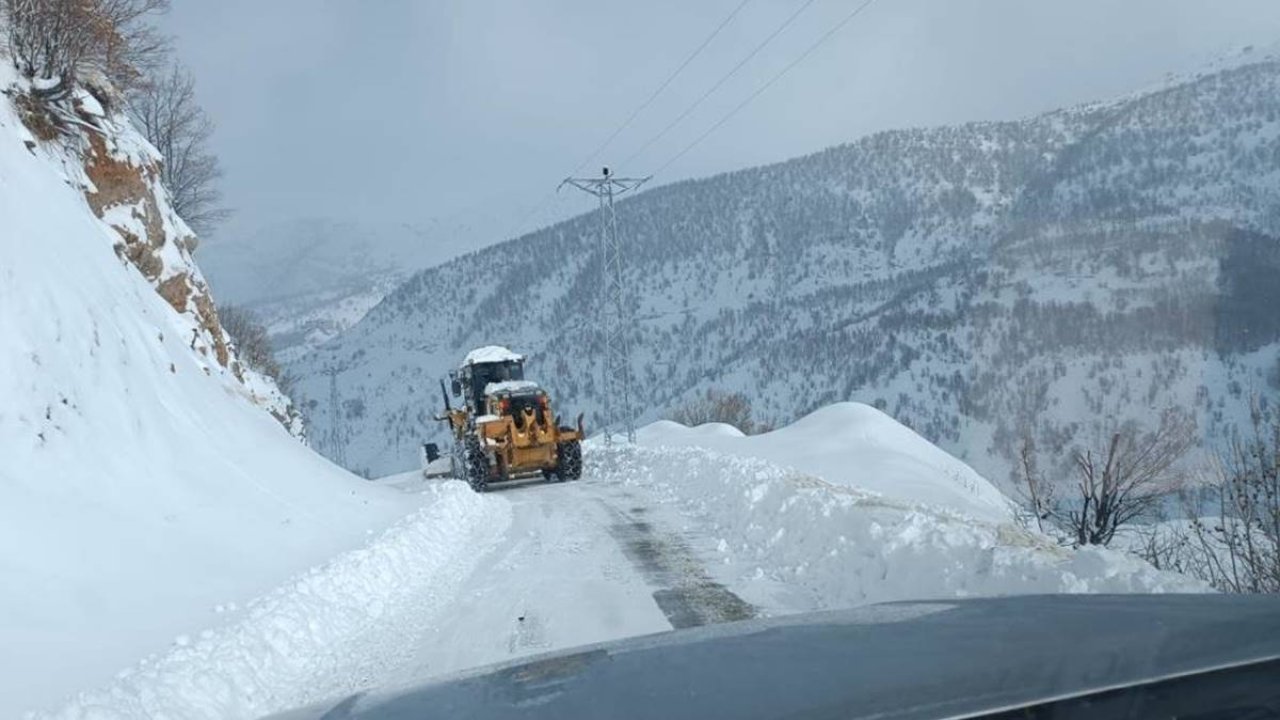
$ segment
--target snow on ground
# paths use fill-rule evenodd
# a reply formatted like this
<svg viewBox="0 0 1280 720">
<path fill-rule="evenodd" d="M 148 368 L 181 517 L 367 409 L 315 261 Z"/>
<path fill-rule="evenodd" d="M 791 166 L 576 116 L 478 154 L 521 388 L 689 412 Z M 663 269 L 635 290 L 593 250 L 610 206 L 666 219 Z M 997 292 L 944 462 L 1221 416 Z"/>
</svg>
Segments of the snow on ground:
<svg viewBox="0 0 1280 720">
<path fill-rule="evenodd" d="M 455 598 L 462 582 L 510 523 L 510 504 L 501 498 L 476 496 L 463 482 L 448 482 L 425 487 L 426 501 L 422 510 L 397 524 L 363 549 L 345 553 L 249 603 L 237 620 L 179 640 L 167 653 L 153 657 L 119 674 L 109 686 L 83 693 L 60 710 L 34 717 L 63 720 L 118 720 L 122 718 L 255 718 L 358 690 L 381 680 L 412 657 L 424 621 L 438 616 L 440 609 Z"/>
<path fill-rule="evenodd" d="M 859 403 L 845 402 L 824 407 L 786 427 L 762 435 L 746 436 L 730 426 L 716 423 L 690 428 L 671 421 L 661 421 L 643 428 L 638 439 L 645 446 L 701 447 L 739 456 L 760 458 L 814 476 L 833 484 L 879 494 L 900 502 L 937 506 L 990 522 L 1012 521 L 1012 504 L 998 489 L 971 468 L 875 408 Z"/>
<path fill-rule="evenodd" d="M 702 448 L 588 444 L 584 478 L 574 483 L 522 482 L 479 496 L 459 482 L 426 480 L 417 472 L 388 477 L 372 484 L 422 498 L 424 509 L 365 548 L 339 557 L 256 601 L 237 617 L 123 674 L 111 686 L 85 694 L 52 717 L 62 720 L 119 720 L 127 718 L 245 718 L 375 686 L 393 687 L 513 658 L 676 628 L 893 600 L 1019 593 L 1205 591 L 1202 584 L 1154 569 L 1130 555 L 1106 550 L 1071 551 L 1005 520 L 985 521 L 965 512 L 991 506 L 951 492 L 954 467 L 920 448 L 885 418 L 868 417 L 862 442 L 828 449 L 825 459 L 834 468 L 862 465 L 885 468 L 934 503 L 924 504 L 839 484 L 756 457 Z M 646 443 L 656 438 L 745 439 L 723 426 L 688 429 L 663 424 L 640 432 Z M 804 458 L 826 442 L 805 432 L 793 435 L 793 451 Z M 890 462 L 893 447 L 917 453 L 920 463 Z M 879 448 L 884 458 L 862 457 L 870 446 Z M 960 498 L 953 507 L 938 498 Z"/>
<path fill-rule="evenodd" d="M 589 468 L 599 480 L 647 490 L 654 505 L 672 504 L 680 508 L 714 549 L 722 568 L 714 575 L 746 600 L 769 612 L 796 612 L 896 600 L 1029 593 L 1084 592 L 1208 592 L 1205 584 L 1179 575 L 1158 571 L 1132 555 L 1108 549 L 1066 549 L 1009 521 L 989 522 L 965 513 L 970 502 L 957 508 L 911 503 L 843 485 L 757 458 L 696 448 L 613 447 L 593 449 Z M 944 473 L 932 478 L 942 497 L 949 494 L 952 478 Z M 921 475 L 912 482 L 913 493 L 925 490 L 929 476 Z M 863 464 L 855 450 L 845 457 L 849 466 Z"/>
<path fill-rule="evenodd" d="M 0 479 L 0 717 L 16 717 L 27 709 L 50 707 L 78 690 L 107 682 L 118 670 L 168 646 L 175 637 L 227 621 L 214 608 L 263 594 L 292 575 L 367 541 L 367 536 L 415 510 L 421 499 L 366 484 L 308 450 L 248 398 L 249 390 L 216 363 L 192 351 L 191 320 L 176 313 L 132 266 L 113 253 L 114 232 L 92 215 L 82 194 L 67 183 L 61 159 L 36 143 L 17 118 L 7 97 L 0 102 Z M 8 63 L 0 63 L 0 88 L 15 82 Z"/>
<path fill-rule="evenodd" d="M 526 483 L 486 495 L 486 500 L 508 502 L 514 520 L 494 549 L 480 556 L 476 570 L 436 614 L 418 613 L 423 622 L 411 635 L 415 651 L 377 680 L 380 685 L 397 685 L 517 657 L 619 638 L 670 630 L 672 626 L 653 593 L 678 589 L 680 578 L 657 578 L 646 572 L 645 562 L 631 553 L 642 537 L 625 534 L 632 529 L 627 515 L 637 501 L 618 492 L 618 487 L 586 480 L 567 484 Z M 655 556 L 672 556 L 651 541 Z"/>
</svg>

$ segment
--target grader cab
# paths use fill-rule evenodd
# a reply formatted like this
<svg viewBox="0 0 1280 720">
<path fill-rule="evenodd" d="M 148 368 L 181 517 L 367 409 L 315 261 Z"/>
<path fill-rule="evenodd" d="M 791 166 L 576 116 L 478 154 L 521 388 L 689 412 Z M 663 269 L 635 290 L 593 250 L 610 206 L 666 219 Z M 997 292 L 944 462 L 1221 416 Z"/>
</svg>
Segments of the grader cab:
<svg viewBox="0 0 1280 720">
<path fill-rule="evenodd" d="M 455 477 L 465 478 L 476 492 L 484 492 L 491 483 L 541 476 L 549 480 L 578 480 L 582 470 L 581 441 L 585 437 L 580 414 L 574 427 L 563 425 L 555 413 L 548 393 L 536 383 L 524 379 L 524 357 L 502 347 L 490 346 L 473 350 L 450 376 L 452 395 L 462 401 L 456 410 L 449 402 L 449 391 L 444 393 L 446 412 L 440 419 L 448 421 L 453 434 L 454 446 L 451 462 Z"/>
</svg>

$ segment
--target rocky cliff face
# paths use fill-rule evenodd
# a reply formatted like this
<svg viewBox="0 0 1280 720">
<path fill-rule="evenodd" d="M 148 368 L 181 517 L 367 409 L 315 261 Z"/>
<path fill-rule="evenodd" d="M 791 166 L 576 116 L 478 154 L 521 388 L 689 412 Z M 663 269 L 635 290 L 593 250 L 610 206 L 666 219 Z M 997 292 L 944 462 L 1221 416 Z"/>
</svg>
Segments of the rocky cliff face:
<svg viewBox="0 0 1280 720">
<path fill-rule="evenodd" d="M 116 255 L 135 268 L 185 321 L 191 333 L 182 340 L 207 363 L 206 372 L 227 372 L 246 392 L 251 401 L 269 412 L 295 435 L 303 436 L 302 419 L 274 382 L 240 363 L 230 339 L 220 324 L 210 288 L 192 256 L 199 239 L 170 206 L 168 193 L 160 181 L 162 158 L 119 110 L 121 100 L 104 81 L 89 79 L 59 98 L 43 98 L 18 84 L 8 90 L 28 132 L 27 148 L 60 164 L 66 181 L 83 192 L 87 205 L 100 220 L 114 231 Z"/>
</svg>

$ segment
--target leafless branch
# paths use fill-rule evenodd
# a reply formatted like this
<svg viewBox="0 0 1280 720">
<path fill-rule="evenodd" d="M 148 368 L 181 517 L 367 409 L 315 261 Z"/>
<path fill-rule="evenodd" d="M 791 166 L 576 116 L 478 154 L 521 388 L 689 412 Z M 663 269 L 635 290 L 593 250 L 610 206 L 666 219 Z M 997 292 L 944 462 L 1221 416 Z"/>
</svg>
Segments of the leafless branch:
<svg viewBox="0 0 1280 720">
<path fill-rule="evenodd" d="M 199 236 L 209 234 L 230 214 L 222 205 L 218 182 L 222 174 L 217 158 L 209 150 L 209 143 L 215 126 L 196 101 L 194 77 L 175 63 L 131 94 L 129 102 L 130 113 L 138 127 L 163 156 L 162 181 L 169 191 L 172 207 Z"/>
</svg>

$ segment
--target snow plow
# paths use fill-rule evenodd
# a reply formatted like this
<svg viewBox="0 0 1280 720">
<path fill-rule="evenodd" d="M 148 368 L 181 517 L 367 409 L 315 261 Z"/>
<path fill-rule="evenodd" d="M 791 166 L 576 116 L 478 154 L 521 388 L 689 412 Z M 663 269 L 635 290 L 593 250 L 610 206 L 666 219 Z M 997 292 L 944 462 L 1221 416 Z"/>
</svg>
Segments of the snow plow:
<svg viewBox="0 0 1280 720">
<path fill-rule="evenodd" d="M 475 492 L 483 492 L 493 483 L 540 476 L 548 480 L 566 481 L 579 479 L 582 469 L 581 441 L 585 434 L 580 413 L 574 427 L 563 425 L 554 412 L 548 393 L 536 383 L 524 379 L 524 357 L 503 347 L 489 346 L 471 351 L 457 370 L 450 373 L 451 395 L 462 400 L 458 408 L 451 407 L 449 390 L 441 383 L 446 411 L 436 419 L 449 423 L 454 442 L 450 460 L 453 477 L 465 478 Z"/>
</svg>

